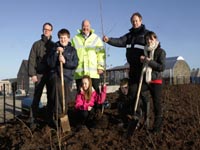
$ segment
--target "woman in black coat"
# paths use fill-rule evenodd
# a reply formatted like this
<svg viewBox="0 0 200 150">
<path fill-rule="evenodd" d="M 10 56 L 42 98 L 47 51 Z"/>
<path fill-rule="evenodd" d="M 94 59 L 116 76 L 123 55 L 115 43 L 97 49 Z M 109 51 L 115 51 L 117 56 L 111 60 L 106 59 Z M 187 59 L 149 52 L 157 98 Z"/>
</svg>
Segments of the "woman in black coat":
<svg viewBox="0 0 200 150">
<path fill-rule="evenodd" d="M 144 54 L 146 55 L 142 55 L 140 58 L 141 62 L 143 63 L 145 73 L 143 81 L 144 81 L 142 86 L 142 91 L 149 89 L 153 100 L 154 111 L 155 117 L 153 129 L 153 132 L 159 132 L 161 128 L 162 122 L 162 106 L 161 102 L 162 92 L 162 72 L 163 72 L 165 68 L 166 58 L 166 54 L 165 50 L 162 49 L 160 43 L 157 38 L 157 36 L 154 32 L 150 31 L 145 35 L 145 41 L 146 45 L 144 49 Z"/>
</svg>

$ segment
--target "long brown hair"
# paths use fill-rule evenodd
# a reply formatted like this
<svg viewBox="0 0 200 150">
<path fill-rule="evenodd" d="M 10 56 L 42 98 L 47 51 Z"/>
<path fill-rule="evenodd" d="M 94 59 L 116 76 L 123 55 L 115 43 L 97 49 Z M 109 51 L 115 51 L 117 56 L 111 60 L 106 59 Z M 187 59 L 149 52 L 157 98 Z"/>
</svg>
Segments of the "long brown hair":
<svg viewBox="0 0 200 150">
<path fill-rule="evenodd" d="M 87 102 L 89 102 L 91 98 L 92 94 L 92 81 L 90 77 L 91 76 L 85 75 L 82 77 L 82 82 L 83 80 L 84 79 L 88 79 L 89 83 L 89 86 L 87 90 L 84 90 L 84 96 Z"/>
</svg>

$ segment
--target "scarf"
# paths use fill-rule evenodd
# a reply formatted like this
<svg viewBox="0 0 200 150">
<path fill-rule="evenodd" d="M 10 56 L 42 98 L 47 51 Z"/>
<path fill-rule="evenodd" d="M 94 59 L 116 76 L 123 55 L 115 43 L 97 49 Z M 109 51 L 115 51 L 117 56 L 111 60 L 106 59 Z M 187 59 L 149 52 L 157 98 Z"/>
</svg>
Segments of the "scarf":
<svg viewBox="0 0 200 150">
<path fill-rule="evenodd" d="M 145 56 L 150 58 L 150 60 L 153 60 L 154 54 L 155 49 L 158 47 L 159 43 L 159 41 L 156 41 L 156 42 L 152 44 L 149 46 L 146 45 L 144 48 L 144 52 Z M 147 65 L 146 66 L 146 71 L 145 69 L 146 77 L 146 82 L 149 83 L 151 82 L 152 78 L 151 73 L 152 75 L 152 68 Z M 148 54 L 149 52 L 149 56 Z"/>
</svg>

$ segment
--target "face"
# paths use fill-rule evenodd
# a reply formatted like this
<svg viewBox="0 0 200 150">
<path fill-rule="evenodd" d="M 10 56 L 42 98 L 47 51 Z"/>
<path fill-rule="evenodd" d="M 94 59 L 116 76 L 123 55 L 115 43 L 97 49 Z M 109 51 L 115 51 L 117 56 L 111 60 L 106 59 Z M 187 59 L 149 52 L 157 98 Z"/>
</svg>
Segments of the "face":
<svg viewBox="0 0 200 150">
<path fill-rule="evenodd" d="M 82 79 L 82 87 L 84 91 L 88 90 L 89 86 L 89 80 L 87 78 L 83 78 L 85 79 Z"/>
<path fill-rule="evenodd" d="M 142 21 L 138 16 L 134 15 L 132 19 L 132 24 L 134 29 L 135 28 L 136 29 L 140 27 L 142 23 Z"/>
<path fill-rule="evenodd" d="M 85 20 L 82 26 L 82 32 L 87 35 L 89 34 L 91 29 L 90 22 L 86 20 L 86 22 Z"/>
<path fill-rule="evenodd" d="M 47 37 L 49 38 L 52 34 L 52 30 L 51 26 L 47 24 L 47 25 L 44 26 L 43 30 L 43 34 Z"/>
<path fill-rule="evenodd" d="M 127 84 L 120 86 L 120 87 L 122 94 L 127 95 L 128 93 L 128 84 Z"/>
<path fill-rule="evenodd" d="M 150 37 L 146 37 L 146 42 L 148 46 L 152 46 L 155 45 L 155 44 L 157 40 L 157 39 L 152 36 Z"/>
<path fill-rule="evenodd" d="M 69 42 L 70 38 L 69 40 L 68 35 L 60 35 L 59 40 L 61 45 L 63 46 L 67 46 Z"/>
</svg>

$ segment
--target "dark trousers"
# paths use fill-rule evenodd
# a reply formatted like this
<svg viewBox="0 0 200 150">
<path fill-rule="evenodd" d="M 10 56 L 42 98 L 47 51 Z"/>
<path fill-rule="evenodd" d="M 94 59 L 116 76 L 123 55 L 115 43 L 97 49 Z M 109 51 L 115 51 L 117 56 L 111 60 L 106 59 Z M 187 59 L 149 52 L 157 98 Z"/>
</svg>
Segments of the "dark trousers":
<svg viewBox="0 0 200 150">
<path fill-rule="evenodd" d="M 51 97 L 49 101 L 48 110 L 48 119 L 53 119 L 53 115 L 54 116 L 56 117 L 58 114 L 58 117 L 63 114 L 67 114 L 68 107 L 67 103 L 71 100 L 71 82 L 68 82 L 64 80 L 64 95 L 65 109 L 63 113 L 63 99 L 61 83 L 61 79 L 56 73 L 51 77 L 50 82 L 52 88 L 50 96 Z"/>
<path fill-rule="evenodd" d="M 148 84 L 144 82 L 143 82 L 141 90 L 141 96 L 142 94 L 141 98 L 144 105 L 144 106 L 148 105 L 144 102 L 147 102 L 148 99 L 145 99 L 145 94 L 143 93 L 149 90 L 151 94 L 153 102 L 154 110 L 155 119 L 154 122 L 154 128 L 160 128 L 162 121 L 162 114 L 163 116 L 162 111 L 161 99 L 162 89 L 162 84 Z M 130 90 L 132 102 L 134 105 L 135 103 L 138 87 L 138 84 L 134 84 L 130 86 Z"/>
<path fill-rule="evenodd" d="M 146 85 L 148 84 L 142 84 L 144 85 L 142 89 L 143 91 L 145 90 L 149 90 L 151 94 L 153 102 L 155 116 L 157 117 L 162 116 L 162 111 L 161 98 L 162 94 L 161 96 L 162 92 L 162 84 L 152 84 Z"/>
<path fill-rule="evenodd" d="M 162 111 L 161 100 L 162 88 L 162 84 L 149 84 L 143 83 L 142 85 L 141 92 L 140 97 L 141 95 L 142 103 L 146 104 L 145 103 L 149 100 L 146 97 L 145 92 L 149 90 L 151 94 L 153 101 L 154 110 L 155 116 L 162 116 Z M 131 99 L 132 99 L 133 104 L 135 104 L 136 96 L 137 96 L 138 84 L 134 84 L 130 86 Z"/>
<path fill-rule="evenodd" d="M 93 120 L 94 121 L 95 114 L 95 110 L 94 107 L 91 111 L 83 110 L 77 110 L 77 114 L 78 124 L 87 124 L 89 120 L 90 121 Z"/>
<path fill-rule="evenodd" d="M 31 104 L 32 109 L 33 117 L 36 117 L 37 116 L 37 112 L 39 107 L 39 103 L 41 98 L 41 94 L 42 96 L 44 86 L 46 85 L 47 91 L 47 99 L 51 98 L 49 97 L 50 95 L 51 87 L 49 81 L 49 75 L 47 74 L 43 74 L 45 75 L 37 75 L 38 79 L 38 82 L 35 83 L 34 94 L 32 105 Z M 48 104 L 48 100 L 47 101 Z"/>
<path fill-rule="evenodd" d="M 100 83 L 100 79 L 92 78 L 92 85 L 96 92 L 99 93 L 100 93 L 99 87 Z M 80 89 L 82 85 L 82 79 L 77 79 L 76 82 L 77 91 L 80 92 Z"/>
<path fill-rule="evenodd" d="M 145 109 L 146 107 L 144 106 L 147 106 L 147 102 L 150 100 L 146 97 L 145 91 L 146 93 L 146 90 L 144 90 L 144 86 L 142 84 L 142 88 L 140 92 L 140 96 L 137 108 L 137 110 L 136 110 L 138 114 L 139 114 L 142 109 L 145 113 Z M 132 112 L 134 113 L 135 104 L 137 96 L 138 88 L 138 84 L 133 84 L 129 86 L 129 90 L 130 100 L 131 102 L 130 103 L 132 107 Z"/>
</svg>

